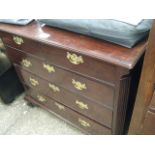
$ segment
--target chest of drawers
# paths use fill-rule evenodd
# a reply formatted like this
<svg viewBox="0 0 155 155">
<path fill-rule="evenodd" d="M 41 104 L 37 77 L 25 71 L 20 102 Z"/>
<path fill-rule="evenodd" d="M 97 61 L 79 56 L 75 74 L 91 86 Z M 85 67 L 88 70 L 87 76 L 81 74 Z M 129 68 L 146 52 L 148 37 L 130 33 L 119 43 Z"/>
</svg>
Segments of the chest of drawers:
<svg viewBox="0 0 155 155">
<path fill-rule="evenodd" d="M 112 44 L 104 41 L 81 35 L 42 25 L 36 21 L 24 27 L 4 24 L 0 24 L 0 35 L 6 47 L 8 56 L 13 64 L 20 79 L 25 89 L 26 93 L 25 99 L 32 103 L 37 105 L 55 114 L 88 134 L 124 134 L 124 129 L 126 117 L 127 107 L 132 104 L 136 91 L 135 92 L 138 82 L 138 76 L 141 66 L 141 62 L 145 49 L 145 42 L 141 43 L 134 48 L 129 49 Z"/>
</svg>

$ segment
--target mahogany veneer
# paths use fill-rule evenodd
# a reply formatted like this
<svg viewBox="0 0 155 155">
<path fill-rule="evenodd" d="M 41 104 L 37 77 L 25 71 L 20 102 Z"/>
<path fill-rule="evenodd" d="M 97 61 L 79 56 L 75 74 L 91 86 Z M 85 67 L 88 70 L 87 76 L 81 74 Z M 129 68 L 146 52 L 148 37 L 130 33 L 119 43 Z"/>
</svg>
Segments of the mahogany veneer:
<svg viewBox="0 0 155 155">
<path fill-rule="evenodd" d="M 145 41 L 135 47 L 130 49 L 89 37 L 51 27 L 46 26 L 35 21 L 27 26 L 19 26 L 4 24 L 0 24 L 0 36 L 5 44 L 8 56 L 14 65 L 18 75 L 26 90 L 26 95 L 25 99 L 46 109 L 51 112 L 52 112 L 89 134 L 124 134 L 128 123 L 126 112 L 128 112 L 127 107 L 132 105 L 136 92 L 141 65 L 145 48 Z"/>
</svg>

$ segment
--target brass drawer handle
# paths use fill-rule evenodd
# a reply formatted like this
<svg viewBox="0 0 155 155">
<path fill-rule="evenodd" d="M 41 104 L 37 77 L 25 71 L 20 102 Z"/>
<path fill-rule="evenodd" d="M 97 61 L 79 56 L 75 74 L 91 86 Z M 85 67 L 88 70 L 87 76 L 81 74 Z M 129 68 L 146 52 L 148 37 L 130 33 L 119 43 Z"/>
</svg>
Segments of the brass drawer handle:
<svg viewBox="0 0 155 155">
<path fill-rule="evenodd" d="M 67 58 L 72 64 L 77 65 L 84 63 L 83 57 L 81 56 L 77 56 L 76 54 L 72 54 L 68 52 L 67 53 L 67 57 L 66 55 Z"/>
<path fill-rule="evenodd" d="M 86 84 L 80 82 L 73 79 L 72 78 L 72 83 L 74 87 L 78 90 L 82 90 L 87 89 Z"/>
<path fill-rule="evenodd" d="M 17 36 L 13 36 L 13 41 L 18 45 L 20 45 L 24 43 L 23 39 L 21 37 Z"/>
<path fill-rule="evenodd" d="M 62 105 L 56 102 L 55 101 L 55 104 L 58 108 L 60 110 L 65 110 L 65 107 Z"/>
<path fill-rule="evenodd" d="M 90 124 L 84 120 L 80 118 L 78 118 L 79 123 L 84 127 L 90 127 Z"/>
<path fill-rule="evenodd" d="M 0 50 L 4 50 L 5 52 L 5 46 L 1 38 L 0 39 Z"/>
<path fill-rule="evenodd" d="M 26 67 L 28 68 L 32 66 L 32 64 L 29 60 L 25 59 L 22 59 L 22 60 L 21 64 Z"/>
<path fill-rule="evenodd" d="M 53 84 L 49 83 L 49 88 L 50 88 L 55 92 L 60 92 L 60 91 L 59 87 L 58 87 Z"/>
<path fill-rule="evenodd" d="M 43 63 L 43 68 L 45 69 L 50 73 L 55 72 L 55 68 L 52 66 L 48 64 Z"/>
<path fill-rule="evenodd" d="M 31 84 L 31 85 L 35 86 L 39 85 L 39 82 L 33 78 L 30 77 L 29 80 Z"/>
<path fill-rule="evenodd" d="M 39 95 L 37 95 L 38 100 L 41 102 L 46 102 L 46 100 L 43 96 Z"/>
<path fill-rule="evenodd" d="M 88 105 L 80 101 L 76 100 L 75 102 L 78 106 L 80 109 L 87 109 L 88 111 Z"/>
</svg>

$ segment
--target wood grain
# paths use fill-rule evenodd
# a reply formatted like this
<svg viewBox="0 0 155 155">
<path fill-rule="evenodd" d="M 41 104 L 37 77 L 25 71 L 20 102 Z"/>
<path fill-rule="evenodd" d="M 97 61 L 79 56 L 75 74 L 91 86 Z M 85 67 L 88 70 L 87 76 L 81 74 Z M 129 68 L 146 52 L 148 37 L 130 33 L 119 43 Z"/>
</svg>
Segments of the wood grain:
<svg viewBox="0 0 155 155">
<path fill-rule="evenodd" d="M 10 40 L 6 33 L 2 33 L 7 32 L 21 36 L 30 40 L 34 40 L 47 44 L 53 45 L 53 47 L 58 47 L 67 50 L 73 51 L 77 53 L 83 54 L 109 63 L 124 67 L 130 69 L 132 69 L 135 65 L 144 52 L 146 44 L 145 43 L 147 42 L 143 42 L 139 44 L 133 48 L 130 49 L 117 45 L 101 40 L 86 36 L 63 30 L 51 27 L 46 26 L 35 21 L 30 24 L 26 26 L 21 26 L 5 24 L 0 24 L 0 29 L 1 33 L 0 34 L 3 38 L 2 38 L 4 42 Z M 20 46 L 15 46 L 18 47 Z"/>
<path fill-rule="evenodd" d="M 53 101 L 44 105 L 34 99 L 32 99 L 33 95 L 27 93 L 26 98 L 28 100 L 35 104 L 38 104 L 47 110 L 52 111 L 61 116 L 76 126 L 77 126 L 77 116 L 85 119 L 92 124 L 92 128 L 81 128 L 85 131 L 94 134 L 124 134 L 126 123 L 125 124 L 127 108 L 132 109 L 133 102 L 138 82 L 139 76 L 135 76 L 141 68 L 141 64 L 143 56 L 145 50 L 146 42 L 142 42 L 133 48 L 130 49 L 104 41 L 90 37 L 85 36 L 59 29 L 46 26 L 35 21 L 27 26 L 19 26 L 4 24 L 0 24 L 0 34 L 6 47 L 7 55 L 15 66 L 21 66 L 22 59 L 27 59 L 31 61 L 32 65 L 24 71 L 24 67 L 17 69 L 18 76 L 28 85 L 29 77 L 31 74 L 31 78 L 35 78 L 39 81 L 37 87 L 31 87 L 33 92 L 42 92 L 41 95 L 46 94 L 47 99 L 48 96 L 67 108 L 66 112 L 61 113 L 52 105 Z M 88 104 L 89 104 L 90 110 L 85 112 L 78 110 L 74 105 L 75 98 L 77 98 Z M 67 58 L 67 53 L 75 54 L 83 58 L 83 62 L 78 65 L 72 64 Z M 50 82 L 59 87 L 62 91 L 60 96 L 53 95 L 47 86 L 47 82 Z M 42 62 L 55 67 L 55 72 L 50 75 L 42 66 Z M 79 91 L 72 83 L 73 80 L 78 81 L 86 86 L 83 91 Z M 23 43 L 19 45 L 13 40 L 14 36 L 22 37 Z M 81 84 L 78 84 L 81 88 Z"/>
<path fill-rule="evenodd" d="M 145 117 L 146 112 L 150 103 L 153 93 L 154 88 L 155 62 L 155 22 L 154 22 L 151 30 L 148 42 L 147 50 L 145 56 L 144 61 L 143 68 L 142 72 L 139 86 L 134 109 L 131 121 L 129 132 L 129 134 L 141 134 L 142 128 L 143 130 L 143 125 Z"/>
<path fill-rule="evenodd" d="M 83 96 L 82 96 L 63 88 L 60 86 L 54 83 L 51 83 L 52 84 L 53 84 L 61 90 L 58 92 L 53 92 L 52 89 L 50 89 L 49 85 L 48 85 L 50 82 L 35 75 L 20 68 L 16 66 L 16 69 L 20 78 L 22 83 L 27 85 L 30 88 L 40 92 L 53 99 L 59 102 L 84 115 L 87 116 L 92 119 L 97 121 L 97 122 L 102 124 L 110 128 L 112 127 L 112 117 L 113 111 L 110 109 L 105 107 L 103 103 L 101 104 L 99 104 L 92 100 Z M 88 109 L 82 109 L 76 104 L 76 100 L 77 100 L 85 104 L 87 104 Z M 30 77 L 38 81 L 40 85 L 36 86 L 31 85 L 29 78 Z"/>
<path fill-rule="evenodd" d="M 38 105 L 47 110 L 51 112 L 53 112 L 60 117 L 66 121 L 70 121 L 68 122 L 75 125 L 78 127 L 83 130 L 87 131 L 87 133 L 96 135 L 107 134 L 111 134 L 111 130 L 110 129 L 100 125 L 94 121 L 83 116 L 67 107 L 62 104 L 47 97 L 41 94 L 46 100 L 45 102 L 39 102 L 37 98 L 37 94 L 38 96 L 39 92 L 33 90 L 30 92 L 28 91 L 29 96 L 26 97 L 28 101 Z M 84 126 L 79 122 L 79 118 L 80 119 L 85 122 L 89 124 L 89 126 Z M 60 109 L 57 105 L 59 105 L 65 108 Z"/>
</svg>

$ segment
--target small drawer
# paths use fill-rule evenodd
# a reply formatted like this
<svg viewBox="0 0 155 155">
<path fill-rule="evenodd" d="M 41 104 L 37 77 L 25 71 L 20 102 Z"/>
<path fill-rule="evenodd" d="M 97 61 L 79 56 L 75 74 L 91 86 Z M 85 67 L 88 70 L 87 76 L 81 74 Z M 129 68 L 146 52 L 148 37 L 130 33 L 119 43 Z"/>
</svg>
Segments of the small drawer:
<svg viewBox="0 0 155 155">
<path fill-rule="evenodd" d="M 84 97 L 71 92 L 59 86 L 54 83 L 49 82 L 44 80 L 43 79 L 38 77 L 23 70 L 21 70 L 17 69 L 17 70 L 22 81 L 25 84 L 31 88 L 41 92 L 46 95 L 62 103 L 76 111 L 81 113 L 86 116 L 87 116 L 92 119 L 95 120 L 100 123 L 107 126 L 107 127 L 111 128 L 112 122 L 112 110 L 108 108 L 105 107 L 101 104 L 96 103 Z"/>
<path fill-rule="evenodd" d="M 44 44 L 40 42 L 36 42 L 36 41 L 18 36 L 11 34 L 3 32 L 1 32 L 2 34 L 2 38 L 5 44 L 7 45 L 21 50 L 44 59 L 57 65 L 69 70 L 88 76 L 92 78 L 101 80 L 106 81 L 111 83 L 115 83 L 116 77 L 116 67 L 111 64 L 109 64 L 98 59 L 93 58 L 82 54 L 78 51 L 73 51 L 69 49 L 69 50 L 59 47 L 57 47 L 53 45 Z"/>
<path fill-rule="evenodd" d="M 50 111 L 55 113 L 61 117 L 61 118 L 65 119 L 74 125 L 86 131 L 91 134 L 111 134 L 111 130 L 110 129 L 103 126 L 88 118 L 74 111 L 60 103 L 51 99 L 46 96 L 45 96 L 38 92 L 33 90 L 27 92 L 27 94 L 33 98 L 34 99 L 35 99 L 34 103 L 38 104 L 43 107 Z M 32 100 L 30 100 L 28 101 L 32 102 Z M 27 98 L 28 100 L 28 97 Z"/>
<path fill-rule="evenodd" d="M 67 89 L 80 95 L 85 96 L 95 101 L 96 102 L 103 104 L 111 108 L 113 108 L 113 107 L 114 87 L 107 84 L 101 83 L 90 79 L 71 72 L 63 69 L 45 61 L 43 61 L 25 53 L 9 48 L 8 51 L 8 55 L 11 60 L 15 63 L 21 66 L 25 69 L 36 74 L 45 79 L 53 83 L 53 82 Z"/>
</svg>

